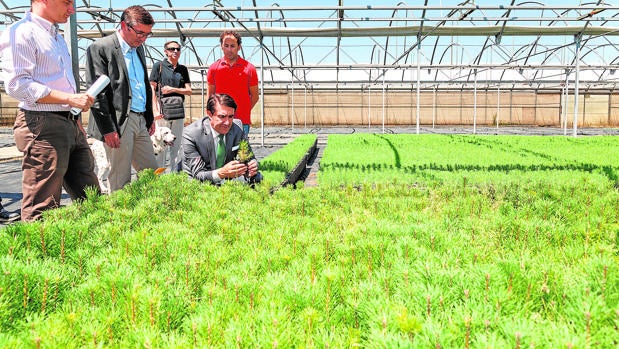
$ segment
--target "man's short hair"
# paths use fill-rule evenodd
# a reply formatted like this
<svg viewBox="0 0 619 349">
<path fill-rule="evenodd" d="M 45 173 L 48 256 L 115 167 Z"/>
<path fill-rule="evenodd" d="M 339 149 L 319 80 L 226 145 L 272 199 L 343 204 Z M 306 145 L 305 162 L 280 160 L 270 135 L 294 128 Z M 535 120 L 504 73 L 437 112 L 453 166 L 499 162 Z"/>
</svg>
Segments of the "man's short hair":
<svg viewBox="0 0 619 349">
<path fill-rule="evenodd" d="M 241 46 L 241 36 L 236 31 L 230 30 L 225 30 L 220 36 L 220 44 L 223 44 L 224 37 L 228 36 L 232 36 L 236 39 L 237 43 L 237 45 Z"/>
<path fill-rule="evenodd" d="M 180 43 L 176 42 L 178 41 L 172 40 L 167 42 L 166 42 L 163 47 L 165 48 L 163 49 L 167 49 L 169 44 L 172 44 L 173 43 L 179 46 L 180 47 L 181 47 Z"/>
<path fill-rule="evenodd" d="M 233 98 L 227 94 L 212 94 L 209 98 L 207 102 L 207 109 L 211 114 L 215 113 L 216 106 L 219 105 L 228 107 L 233 108 L 236 112 L 237 105 Z"/>
<path fill-rule="evenodd" d="M 150 25 L 154 25 L 155 22 L 152 16 L 146 9 L 139 5 L 134 5 L 129 7 L 124 10 L 121 16 L 121 20 L 132 26 L 138 24 Z"/>
</svg>

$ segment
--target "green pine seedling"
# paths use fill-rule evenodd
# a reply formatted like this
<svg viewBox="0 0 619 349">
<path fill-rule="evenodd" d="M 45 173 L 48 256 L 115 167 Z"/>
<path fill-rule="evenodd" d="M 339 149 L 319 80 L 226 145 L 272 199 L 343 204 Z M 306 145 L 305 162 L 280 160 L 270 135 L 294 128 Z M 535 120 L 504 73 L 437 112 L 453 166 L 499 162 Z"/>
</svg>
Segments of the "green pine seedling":
<svg viewBox="0 0 619 349">
<path fill-rule="evenodd" d="M 243 139 L 239 142 L 239 147 L 236 158 L 238 159 L 236 160 L 246 164 L 252 159 L 254 154 L 251 150 L 251 149 L 247 140 Z"/>
<path fill-rule="evenodd" d="M 254 155 L 251 149 L 247 140 L 246 139 L 242 139 L 239 144 L 239 148 L 236 156 L 236 160 L 242 163 L 247 164 L 252 159 Z M 249 171 L 247 171 L 244 175 L 247 180 L 249 177 Z"/>
</svg>

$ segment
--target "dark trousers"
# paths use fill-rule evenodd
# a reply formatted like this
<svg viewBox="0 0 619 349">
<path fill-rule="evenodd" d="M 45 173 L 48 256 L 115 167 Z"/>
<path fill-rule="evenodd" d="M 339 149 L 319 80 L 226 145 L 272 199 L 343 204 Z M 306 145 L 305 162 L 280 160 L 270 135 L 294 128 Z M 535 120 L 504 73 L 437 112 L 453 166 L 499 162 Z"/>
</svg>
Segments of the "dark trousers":
<svg viewBox="0 0 619 349">
<path fill-rule="evenodd" d="M 21 215 L 23 221 L 31 221 L 40 219 L 43 211 L 59 206 L 63 187 L 73 200 L 86 198 L 85 188 L 93 187 L 100 192 L 98 180 L 94 172 L 94 159 L 81 127 L 72 118 L 53 112 L 40 112 L 20 110 L 17 115 L 14 127 L 14 137 L 17 148 L 24 153 L 22 164 L 23 177 L 22 184 L 22 204 Z"/>
</svg>

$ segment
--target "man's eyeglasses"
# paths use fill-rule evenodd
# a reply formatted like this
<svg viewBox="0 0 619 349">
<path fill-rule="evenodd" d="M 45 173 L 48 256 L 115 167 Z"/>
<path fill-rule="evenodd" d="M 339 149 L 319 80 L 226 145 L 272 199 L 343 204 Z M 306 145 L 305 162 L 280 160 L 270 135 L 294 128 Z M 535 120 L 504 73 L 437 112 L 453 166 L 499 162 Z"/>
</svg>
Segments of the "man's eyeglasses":
<svg viewBox="0 0 619 349">
<path fill-rule="evenodd" d="M 147 38 L 154 36 L 152 32 L 148 32 L 148 33 L 136 30 L 132 25 L 126 22 L 125 22 L 128 27 L 133 30 L 138 37 L 142 38 L 146 37 Z"/>
<path fill-rule="evenodd" d="M 172 47 L 170 48 L 166 48 L 166 50 L 171 51 L 175 51 L 180 52 L 181 50 L 181 48 L 177 47 Z"/>
</svg>

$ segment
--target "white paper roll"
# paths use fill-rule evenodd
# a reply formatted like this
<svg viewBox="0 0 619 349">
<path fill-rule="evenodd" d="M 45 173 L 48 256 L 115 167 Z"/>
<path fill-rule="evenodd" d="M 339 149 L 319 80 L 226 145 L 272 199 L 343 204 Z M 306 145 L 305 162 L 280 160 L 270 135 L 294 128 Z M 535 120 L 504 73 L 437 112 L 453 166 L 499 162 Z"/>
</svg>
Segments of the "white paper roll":
<svg viewBox="0 0 619 349">
<path fill-rule="evenodd" d="M 108 85 L 110 81 L 109 77 L 105 75 L 101 75 L 91 86 L 86 92 L 87 94 L 92 96 L 95 97 Z M 81 109 L 76 107 L 75 107 L 71 109 L 71 113 L 74 115 L 78 115 L 81 111 Z"/>
</svg>

